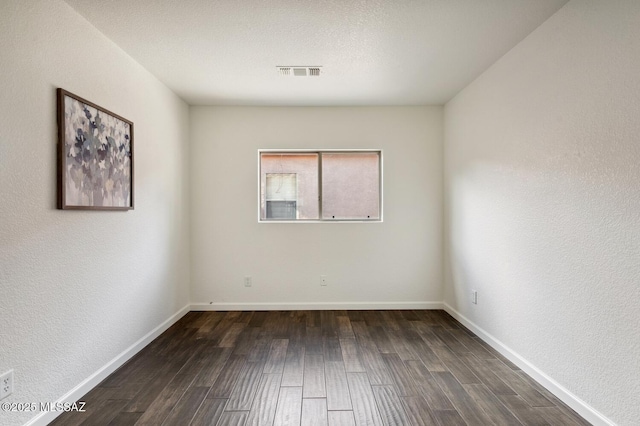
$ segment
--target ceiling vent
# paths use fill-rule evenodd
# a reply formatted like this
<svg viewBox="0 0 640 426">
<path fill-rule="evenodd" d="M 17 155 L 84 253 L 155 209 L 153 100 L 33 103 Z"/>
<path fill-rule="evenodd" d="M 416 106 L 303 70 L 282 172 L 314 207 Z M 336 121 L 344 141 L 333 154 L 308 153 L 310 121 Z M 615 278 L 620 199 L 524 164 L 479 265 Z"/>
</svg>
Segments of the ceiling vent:
<svg viewBox="0 0 640 426">
<path fill-rule="evenodd" d="M 320 76 L 322 66 L 311 66 L 313 67 L 305 66 L 277 66 L 278 72 L 281 76 L 294 76 L 298 77 L 307 76 Z"/>
</svg>

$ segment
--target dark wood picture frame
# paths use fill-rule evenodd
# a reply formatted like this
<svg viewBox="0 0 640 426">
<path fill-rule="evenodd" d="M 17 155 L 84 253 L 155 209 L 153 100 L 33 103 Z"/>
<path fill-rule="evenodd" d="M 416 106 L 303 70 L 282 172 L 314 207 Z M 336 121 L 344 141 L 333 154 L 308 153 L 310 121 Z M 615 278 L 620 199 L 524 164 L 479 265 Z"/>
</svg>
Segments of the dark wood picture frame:
<svg viewBox="0 0 640 426">
<path fill-rule="evenodd" d="M 74 210 L 106 210 L 125 211 L 134 209 L 134 126 L 132 122 L 68 91 L 58 87 L 57 98 L 58 144 L 57 148 L 58 164 L 58 208 Z"/>
</svg>

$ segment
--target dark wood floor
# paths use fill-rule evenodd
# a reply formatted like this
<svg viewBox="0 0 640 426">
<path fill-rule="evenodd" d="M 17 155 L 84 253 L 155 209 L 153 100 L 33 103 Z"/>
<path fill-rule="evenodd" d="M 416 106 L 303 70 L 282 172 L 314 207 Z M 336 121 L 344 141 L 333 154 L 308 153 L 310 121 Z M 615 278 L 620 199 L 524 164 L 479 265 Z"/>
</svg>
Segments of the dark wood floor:
<svg viewBox="0 0 640 426">
<path fill-rule="evenodd" d="M 578 415 L 443 311 L 271 311 L 267 312 L 191 312 L 80 400 L 86 401 L 87 413 L 65 413 L 52 424 L 68 426 L 79 425 L 414 425 L 590 425 Z"/>
</svg>

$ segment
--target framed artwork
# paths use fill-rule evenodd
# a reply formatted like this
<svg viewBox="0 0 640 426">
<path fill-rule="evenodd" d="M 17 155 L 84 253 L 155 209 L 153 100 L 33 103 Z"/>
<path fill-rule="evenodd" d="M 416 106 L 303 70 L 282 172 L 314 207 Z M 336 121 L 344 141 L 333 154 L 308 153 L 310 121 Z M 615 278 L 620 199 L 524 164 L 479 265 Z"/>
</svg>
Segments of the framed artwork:
<svg viewBox="0 0 640 426">
<path fill-rule="evenodd" d="M 133 123 L 109 111 L 60 88 L 57 91 L 58 137 L 58 209 L 95 210 L 130 210 L 134 208 L 134 167 L 133 144 Z"/>
</svg>

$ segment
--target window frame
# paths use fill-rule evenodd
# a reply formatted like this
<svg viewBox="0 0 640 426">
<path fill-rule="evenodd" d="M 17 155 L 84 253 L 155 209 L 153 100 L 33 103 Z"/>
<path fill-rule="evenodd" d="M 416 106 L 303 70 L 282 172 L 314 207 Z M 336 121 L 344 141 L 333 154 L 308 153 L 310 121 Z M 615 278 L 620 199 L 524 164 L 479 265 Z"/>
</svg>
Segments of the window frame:
<svg viewBox="0 0 640 426">
<path fill-rule="evenodd" d="M 383 223 L 383 202 L 384 198 L 383 189 L 383 149 L 258 149 L 257 156 L 258 181 L 257 190 L 257 205 L 258 223 Z M 323 218 L 322 211 L 322 154 L 343 154 L 346 153 L 373 153 L 378 154 L 379 158 L 378 166 L 379 177 L 378 181 L 379 201 L 379 218 L 369 219 L 345 219 Z M 261 168 L 262 164 L 261 159 L 262 154 L 318 154 L 318 219 L 262 219 L 262 172 Z"/>
</svg>

